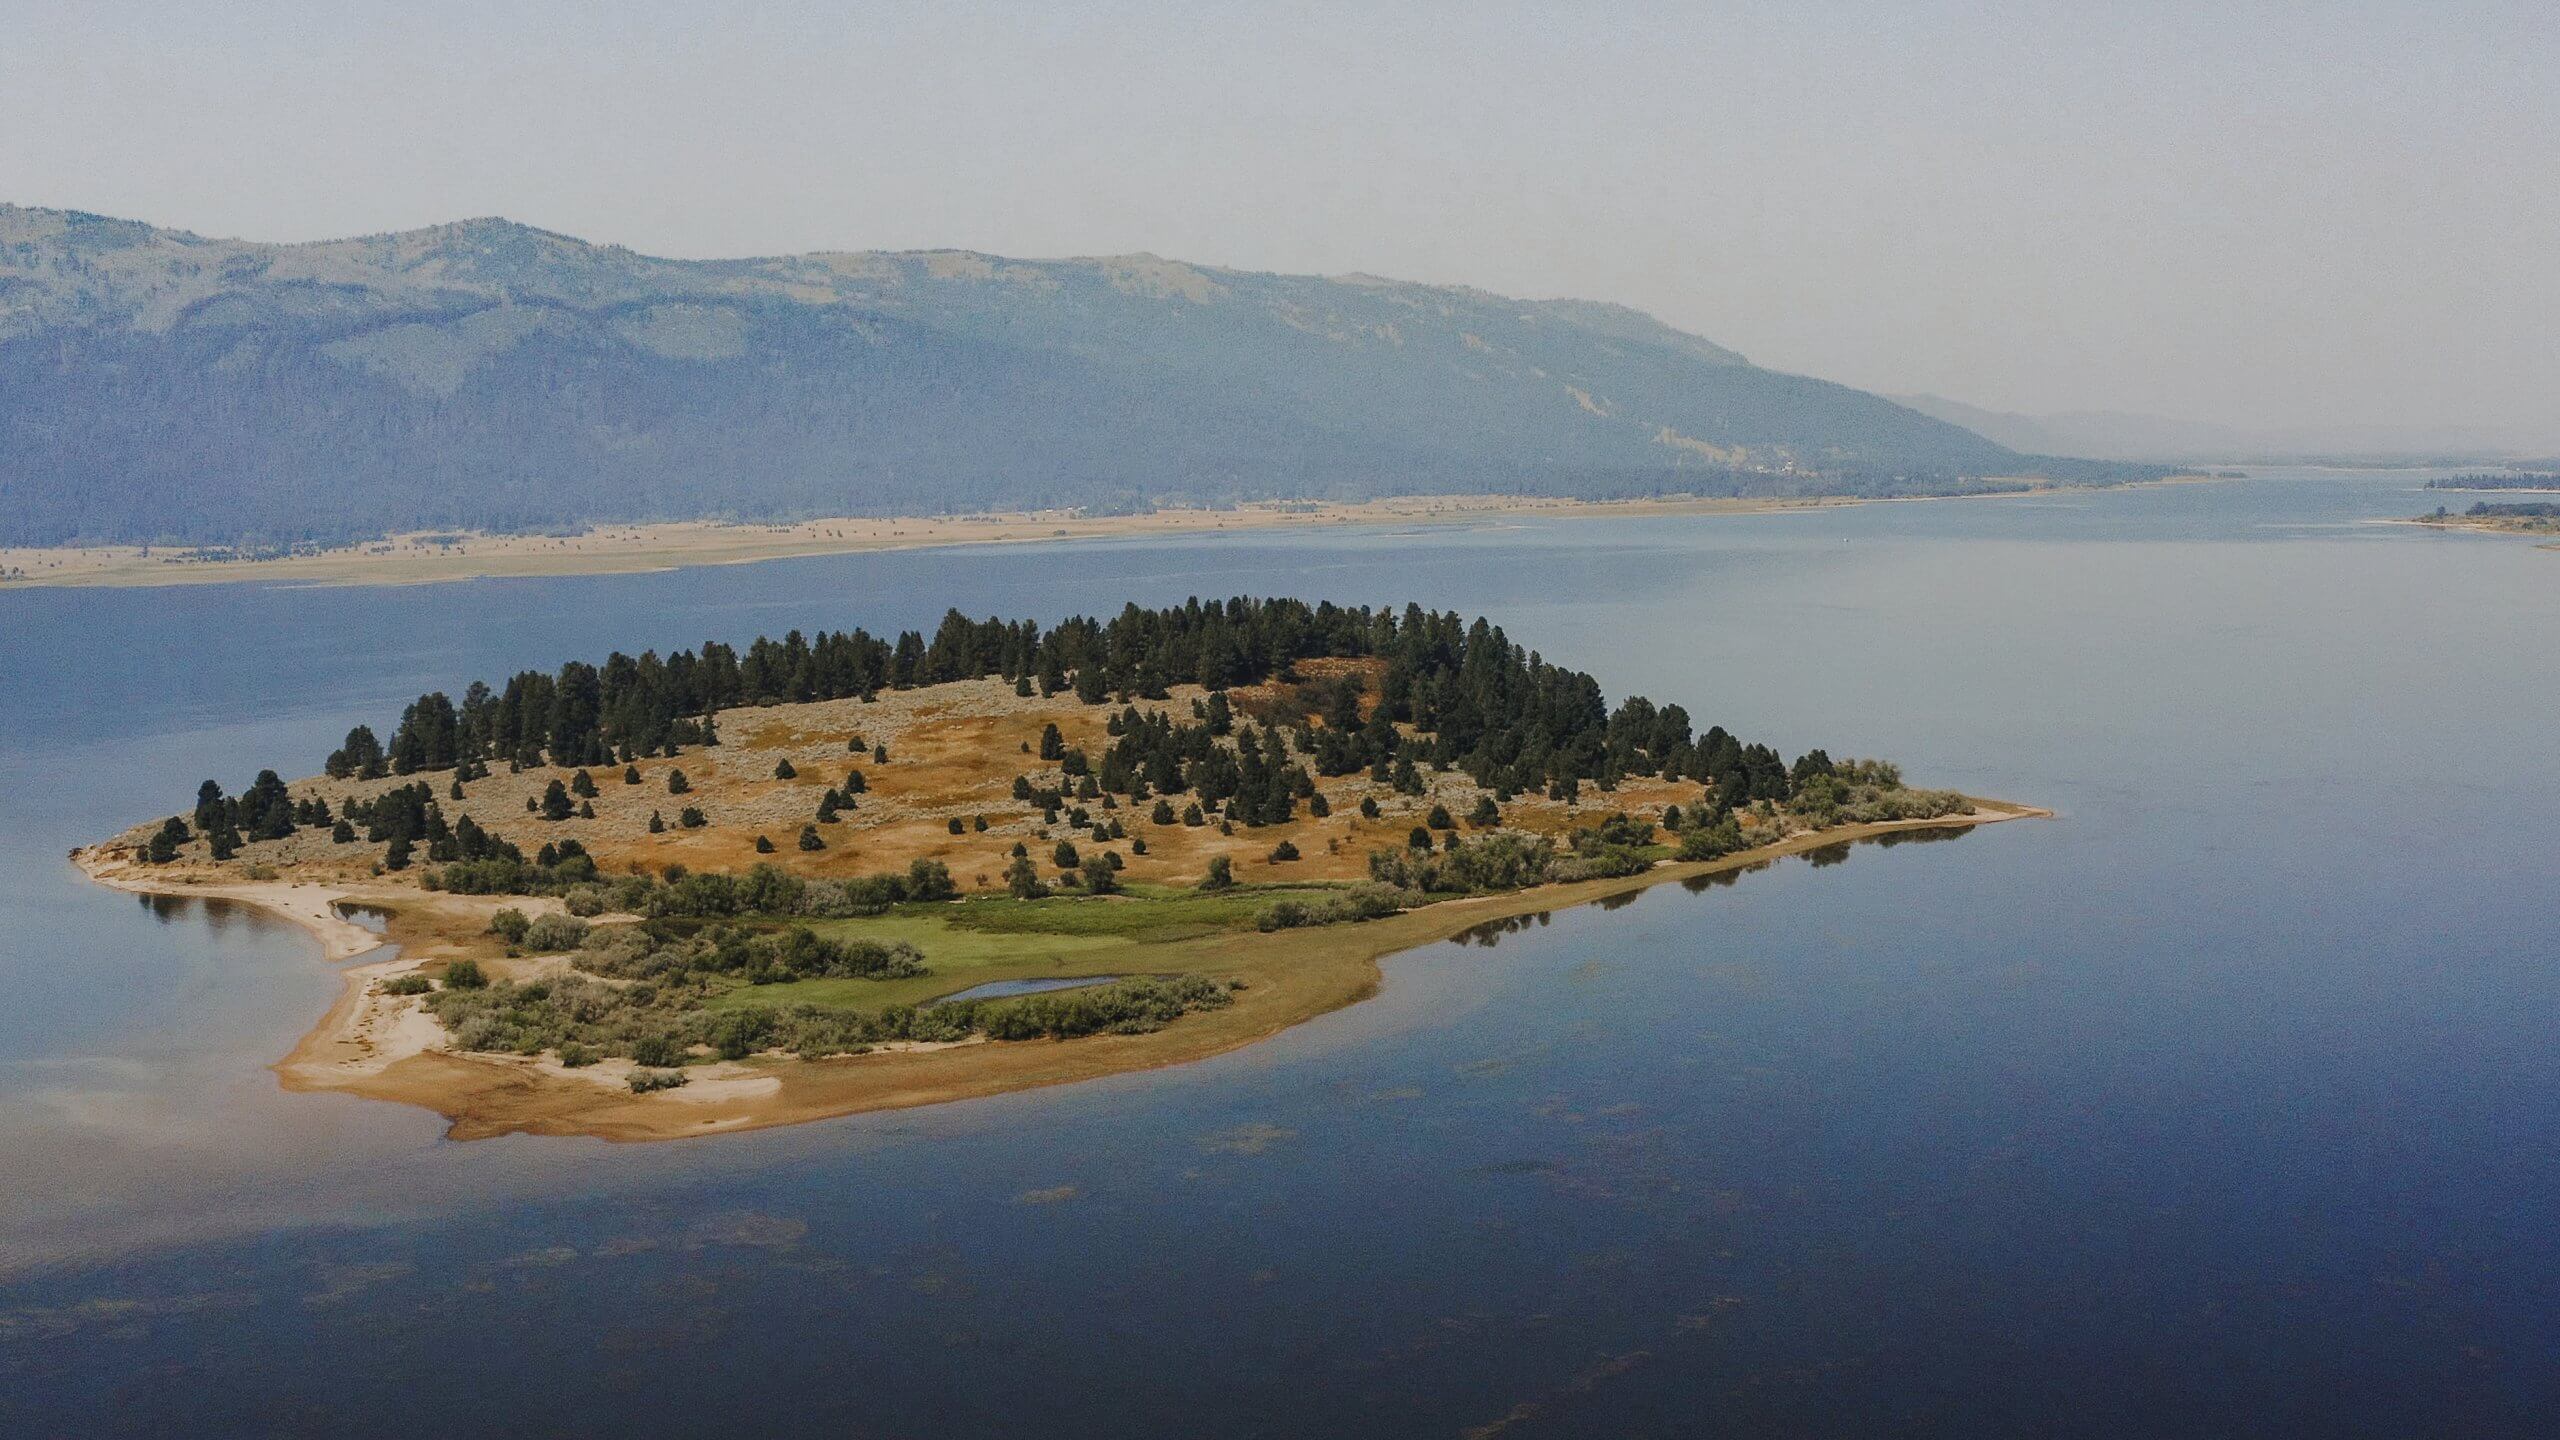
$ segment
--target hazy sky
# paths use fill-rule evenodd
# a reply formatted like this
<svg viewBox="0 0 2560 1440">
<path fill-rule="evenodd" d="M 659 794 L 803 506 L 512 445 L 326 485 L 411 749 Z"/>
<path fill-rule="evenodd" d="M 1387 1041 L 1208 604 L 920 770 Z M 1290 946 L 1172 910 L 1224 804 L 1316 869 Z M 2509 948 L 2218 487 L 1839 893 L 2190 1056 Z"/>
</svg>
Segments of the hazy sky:
<svg viewBox="0 0 2560 1440">
<path fill-rule="evenodd" d="M 1889 391 L 1929 390 L 2004 409 L 2122 408 L 2247 424 L 2455 424 L 2560 429 L 2560 2 L 2247 5 L 1786 3 L 1717 6 L 715 5 L 133 5 L 0 2 L 0 199 L 89 209 L 224 235 L 303 240 L 489 214 L 683 257 L 947 245 L 1031 256 L 1149 251 L 1258 270 L 1347 271 L 1629 302 L 1774 365 Z"/>
</svg>

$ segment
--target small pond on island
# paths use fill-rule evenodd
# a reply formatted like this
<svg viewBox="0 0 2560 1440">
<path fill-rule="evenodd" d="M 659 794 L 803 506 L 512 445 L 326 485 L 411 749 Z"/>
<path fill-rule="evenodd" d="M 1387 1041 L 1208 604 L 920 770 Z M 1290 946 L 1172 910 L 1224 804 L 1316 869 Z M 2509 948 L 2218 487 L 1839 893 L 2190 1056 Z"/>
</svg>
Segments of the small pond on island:
<svg viewBox="0 0 2560 1440">
<path fill-rule="evenodd" d="M 966 1001 L 987 1000 L 1060 991 L 1111 983 L 1125 977 L 1114 975 L 1040 978 L 990 981 L 925 1002 L 925 1008 Z"/>
</svg>

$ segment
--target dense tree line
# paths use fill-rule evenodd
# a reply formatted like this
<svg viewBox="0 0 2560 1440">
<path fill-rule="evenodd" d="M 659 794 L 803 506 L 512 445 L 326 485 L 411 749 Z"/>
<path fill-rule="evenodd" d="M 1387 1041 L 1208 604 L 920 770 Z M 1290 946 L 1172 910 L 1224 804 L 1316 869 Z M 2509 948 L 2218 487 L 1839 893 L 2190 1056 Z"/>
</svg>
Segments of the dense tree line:
<svg viewBox="0 0 2560 1440">
<path fill-rule="evenodd" d="M 2513 469 L 2493 472 L 2474 472 L 2430 480 L 2425 488 L 2447 490 L 2560 489 L 2560 473 L 2530 470 Z"/>
<path fill-rule="evenodd" d="M 459 704 L 437 691 L 408 704 L 385 746 L 369 726 L 356 726 L 325 764 L 331 776 L 361 778 L 453 770 L 455 787 L 494 766 L 604 766 L 717 742 L 717 715 L 725 708 L 845 698 L 994 674 L 1029 689 L 1124 707 L 1107 723 L 1114 739 L 1097 764 L 1052 731 L 1042 737 L 1041 756 L 1060 765 L 1081 797 L 1186 794 L 1248 826 L 1287 821 L 1301 803 L 1322 809 L 1313 778 L 1369 771 L 1381 783 L 1420 795 L 1423 768 L 1461 770 L 1504 800 L 1522 792 L 1575 801 L 1586 782 L 1608 790 L 1630 775 L 1707 783 L 1722 806 L 1784 801 L 1821 758 L 1817 750 L 1790 769 L 1775 750 L 1712 727 L 1699 736 L 1684 708 L 1632 696 L 1611 710 L 1593 676 L 1546 662 L 1480 617 L 1239 597 L 1150 610 L 1130 604 L 1108 622 L 1075 616 L 1054 627 L 949 612 L 933 632 L 880 637 L 861 629 L 757 638 L 742 651 L 717 641 L 662 657 L 651 651 L 471 684 Z M 524 863 L 502 840 L 446 822 L 430 788 L 420 781 L 350 806 L 344 817 L 403 865 L 418 844 L 436 861 Z M 204 782 L 193 823 L 222 859 L 244 842 L 282 837 L 301 823 L 330 823 L 267 770 L 237 799 Z M 1322 688 L 1315 710 L 1256 725 L 1237 719 L 1224 692 L 1234 686 L 1297 678 L 1296 665 L 1319 657 L 1383 661 L 1375 695 L 1350 676 Z M 1185 683 L 1212 691 L 1189 722 L 1134 705 Z M 1054 811 L 1066 796 L 1022 783 L 1016 793 Z M 564 819 L 572 807 L 565 788 L 545 813 Z"/>
</svg>

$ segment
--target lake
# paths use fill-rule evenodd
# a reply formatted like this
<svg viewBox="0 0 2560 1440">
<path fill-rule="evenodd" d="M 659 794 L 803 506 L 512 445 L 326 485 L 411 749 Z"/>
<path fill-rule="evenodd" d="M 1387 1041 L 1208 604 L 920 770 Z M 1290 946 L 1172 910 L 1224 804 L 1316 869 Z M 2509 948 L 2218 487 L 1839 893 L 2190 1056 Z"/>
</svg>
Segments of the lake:
<svg viewBox="0 0 2560 1440">
<path fill-rule="evenodd" d="M 2417 475 L 2266 471 L 2246 482 L 1774 514 L 1103 543 L 805 559 L 691 572 L 378 589 L 204 588 L 0 592 L 0 1433 L 15 1435 L 1407 1435 L 2547 1435 L 2560 1408 L 2560 645 L 2560 556 L 2512 539 L 2367 524 L 2432 508 Z M 303 775 L 359 720 L 381 728 L 418 692 L 568 659 L 821 627 L 928 628 L 945 607 L 1038 619 L 1242 592 L 1483 612 L 1548 656 L 1783 749 L 1893 757 L 1916 782 L 2054 807 L 2060 819 L 1794 859 L 1722 883 L 1534 918 L 1390 959 L 1382 996 L 1216 1061 L 1045 1092 L 661 1146 L 533 1137 L 450 1143 L 432 1114 L 341 1096 L 284 1095 L 269 1071 L 338 986 L 301 933 L 244 911 L 123 896 L 82 882 L 65 851 L 270 766 Z"/>
</svg>

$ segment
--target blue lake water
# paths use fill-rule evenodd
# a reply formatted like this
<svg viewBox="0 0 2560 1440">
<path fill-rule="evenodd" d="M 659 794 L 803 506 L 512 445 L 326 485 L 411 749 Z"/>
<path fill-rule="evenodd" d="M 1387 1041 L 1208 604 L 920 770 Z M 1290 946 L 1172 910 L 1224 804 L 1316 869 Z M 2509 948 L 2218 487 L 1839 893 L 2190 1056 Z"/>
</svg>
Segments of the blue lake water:
<svg viewBox="0 0 2560 1440">
<path fill-rule="evenodd" d="M 2411 476 L 2270 472 L 2251 482 L 1749 517 L 1554 522 L 808 559 L 683 573 L 397 588 L 0 592 L 0 1434 L 1091 1435 L 2550 1435 L 2560 1408 L 2560 645 L 2560 556 L 2514 540 L 2366 524 L 2432 507 Z M 2055 807 L 2060 820 L 1790 861 L 1691 894 L 1672 886 L 1394 958 L 1381 997 L 1211 1063 L 988 1101 L 657 1147 L 520 1137 L 458 1145 L 423 1111 L 278 1091 L 266 1069 L 329 1003 L 337 981 L 299 934 L 241 912 L 145 903 L 82 883 L 65 850 L 268 764 L 305 773 L 354 721 L 384 722 L 419 691 L 561 659 L 803 628 L 928 626 L 944 607 L 1039 618 L 1243 591 L 1485 612 L 1546 654 L 1756 739 L 1899 759 L 1916 780 Z"/>
</svg>

